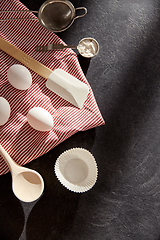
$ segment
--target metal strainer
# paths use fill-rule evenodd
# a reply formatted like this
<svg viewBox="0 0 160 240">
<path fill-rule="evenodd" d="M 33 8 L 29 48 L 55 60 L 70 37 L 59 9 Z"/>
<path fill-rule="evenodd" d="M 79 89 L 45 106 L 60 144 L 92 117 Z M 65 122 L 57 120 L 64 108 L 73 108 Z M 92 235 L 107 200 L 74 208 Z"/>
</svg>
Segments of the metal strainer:
<svg viewBox="0 0 160 240">
<path fill-rule="evenodd" d="M 25 10 L 2 11 L 0 11 L 1 12 L 18 12 L 27 11 L 31 12 L 38 13 L 38 19 L 41 25 L 46 29 L 55 32 L 60 32 L 64 31 L 70 27 L 73 23 L 75 19 L 85 16 L 87 12 L 87 8 L 83 7 L 74 8 L 73 4 L 70 1 L 66 0 L 48 0 L 43 3 L 39 9 L 39 11 Z M 21 19 L 31 19 L 36 20 L 36 18 L 13 18 L 7 19 L 0 19 L 0 21 L 10 20 Z M 80 15 L 76 15 L 76 10 L 84 10 L 84 14 Z"/>
<path fill-rule="evenodd" d="M 87 12 L 87 9 L 84 7 L 80 7 L 75 9 L 71 2 L 70 2 L 67 0 L 49 0 L 45 2 L 44 2 L 40 8 L 38 14 L 38 18 L 42 26 L 47 29 L 55 32 L 59 32 L 63 31 L 67 29 L 71 26 L 75 19 L 85 16 Z M 85 11 L 83 15 L 76 16 L 76 10 L 80 9 L 78 10 L 82 9 Z"/>
</svg>

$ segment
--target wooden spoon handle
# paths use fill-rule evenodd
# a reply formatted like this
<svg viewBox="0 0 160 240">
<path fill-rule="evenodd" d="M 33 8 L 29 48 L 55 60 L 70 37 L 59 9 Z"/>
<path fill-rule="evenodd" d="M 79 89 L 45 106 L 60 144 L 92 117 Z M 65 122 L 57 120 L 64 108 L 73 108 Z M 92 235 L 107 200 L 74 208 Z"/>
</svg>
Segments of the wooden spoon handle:
<svg viewBox="0 0 160 240">
<path fill-rule="evenodd" d="M 19 167 L 19 165 L 13 160 L 2 146 L 0 143 L 0 154 L 3 158 L 7 164 L 11 172 L 17 172 L 17 170 Z"/>
<path fill-rule="evenodd" d="M 42 64 L 25 53 L 21 50 L 16 47 L 7 41 L 0 37 L 0 49 L 2 50 L 20 62 L 24 65 L 32 70 L 38 74 L 46 79 L 48 79 L 49 76 L 52 72 L 52 70 Z"/>
</svg>

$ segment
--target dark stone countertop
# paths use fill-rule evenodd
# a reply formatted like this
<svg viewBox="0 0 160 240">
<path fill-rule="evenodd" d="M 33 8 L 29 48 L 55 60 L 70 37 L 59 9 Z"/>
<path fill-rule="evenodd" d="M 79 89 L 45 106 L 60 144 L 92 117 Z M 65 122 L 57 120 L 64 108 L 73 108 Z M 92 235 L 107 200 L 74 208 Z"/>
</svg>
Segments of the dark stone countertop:
<svg viewBox="0 0 160 240">
<path fill-rule="evenodd" d="M 79 132 L 68 139 L 41 157 L 26 165 L 40 172 L 45 181 L 45 191 L 42 197 L 38 201 L 31 203 L 20 202 L 13 194 L 11 188 L 11 177 L 9 173 L 0 177 L 0 239 L 7 240 L 121 240 L 160 240 L 160 115 L 160 2 L 156 0 L 84 0 L 71 0 L 75 7 L 84 6 L 89 10 L 86 16 L 76 20 L 70 28 L 64 32 L 57 34 L 68 44 L 76 44 L 84 37 L 93 37 L 99 42 L 100 48 L 99 54 L 89 61 L 81 57 L 79 59 L 81 65 L 91 86 L 100 110 L 105 121 L 105 125 L 100 127 L 83 132 Z M 94 156 L 98 165 L 98 179 L 96 185 L 88 192 L 81 194 L 71 192 L 64 188 L 57 180 L 54 174 L 53 167 L 58 156 L 64 151 L 73 147 L 82 147 L 88 149 Z M 44 0 L 24 0 L 23 3 L 31 10 L 38 10 Z"/>
</svg>

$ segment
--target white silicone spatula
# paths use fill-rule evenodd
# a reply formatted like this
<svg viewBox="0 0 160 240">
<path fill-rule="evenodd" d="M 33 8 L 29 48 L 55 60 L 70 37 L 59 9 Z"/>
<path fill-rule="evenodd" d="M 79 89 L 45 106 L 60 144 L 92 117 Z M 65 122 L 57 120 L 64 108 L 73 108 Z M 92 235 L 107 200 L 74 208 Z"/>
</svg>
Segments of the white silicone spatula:
<svg viewBox="0 0 160 240">
<path fill-rule="evenodd" d="M 4 39 L 0 37 L 0 49 L 1 49 L 14 58 L 38 74 L 46 79 L 48 79 L 48 81 L 46 85 L 49 89 L 66 100 L 70 102 L 75 106 L 79 108 L 82 108 L 83 104 L 87 98 L 88 92 L 89 94 L 89 89 L 87 85 L 71 75 L 61 69 L 56 69 L 53 71 L 34 59 L 33 58 L 14 46 Z"/>
<path fill-rule="evenodd" d="M 42 177 L 39 173 L 34 170 L 23 167 L 17 164 L 9 155 L 0 144 L 0 153 L 8 165 L 11 172 L 12 178 L 12 189 L 16 197 L 20 200 L 26 202 L 31 202 L 36 200 L 40 197 L 43 192 L 44 188 L 44 182 Z"/>
</svg>

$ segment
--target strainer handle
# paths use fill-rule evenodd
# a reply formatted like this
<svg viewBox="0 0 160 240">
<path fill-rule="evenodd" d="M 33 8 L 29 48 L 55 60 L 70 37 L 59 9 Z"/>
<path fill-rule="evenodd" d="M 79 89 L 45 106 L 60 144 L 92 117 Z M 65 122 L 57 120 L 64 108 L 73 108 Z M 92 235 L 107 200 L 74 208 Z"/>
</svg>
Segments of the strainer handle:
<svg viewBox="0 0 160 240">
<path fill-rule="evenodd" d="M 74 11 L 83 9 L 84 10 L 84 14 L 76 16 L 74 19 L 74 20 L 81 17 L 85 16 L 87 13 L 87 9 L 84 7 L 79 7 L 75 9 L 76 10 Z"/>
</svg>

